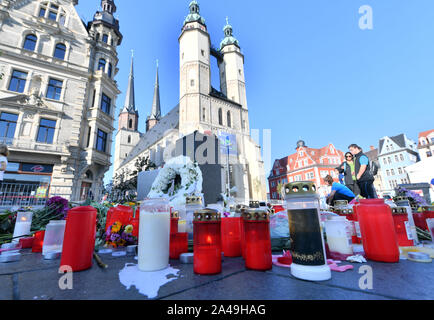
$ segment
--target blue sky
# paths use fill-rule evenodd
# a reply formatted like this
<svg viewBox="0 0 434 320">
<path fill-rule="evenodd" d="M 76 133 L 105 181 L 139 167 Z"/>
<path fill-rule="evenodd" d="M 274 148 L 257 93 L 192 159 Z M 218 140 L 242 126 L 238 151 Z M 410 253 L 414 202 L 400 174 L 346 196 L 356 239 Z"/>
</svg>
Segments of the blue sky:
<svg viewBox="0 0 434 320">
<path fill-rule="evenodd" d="M 213 45 L 218 46 L 223 37 L 223 29 L 227 15 L 245 56 L 245 74 L 251 129 L 272 129 L 272 160 L 294 153 L 297 140 L 303 139 L 309 147 L 319 148 L 331 143 L 344 152 L 350 143 L 357 143 L 367 150 L 371 144 L 377 147 L 380 138 L 404 133 L 416 141 L 419 132 L 433 128 L 434 110 L 434 2 L 430 0 L 407 1 L 385 0 L 289 0 L 263 1 L 253 0 L 221 1 L 201 0 L 200 5 L 201 14 L 205 19 Z M 125 97 L 132 48 L 135 52 L 136 104 L 140 113 L 139 128 L 144 131 L 146 118 L 151 109 L 156 66 L 155 60 L 159 60 L 162 113 L 165 114 L 179 102 L 179 56 L 178 39 L 184 18 L 188 13 L 189 0 L 145 1 L 133 0 L 117 0 L 118 11 L 115 16 L 119 19 L 124 40 L 118 51 L 120 60 L 117 80 L 122 94 L 118 97 L 117 110 L 122 107 Z M 77 7 L 80 17 L 86 22 L 92 19 L 94 13 L 100 6 L 100 0 L 82 0 Z M 364 4 L 373 8 L 373 30 L 360 30 L 359 25 L 359 9 Z M 213 86 L 218 87 L 217 69 L 214 62 Z M 111 169 L 106 176 L 106 183 L 112 175 Z"/>
</svg>

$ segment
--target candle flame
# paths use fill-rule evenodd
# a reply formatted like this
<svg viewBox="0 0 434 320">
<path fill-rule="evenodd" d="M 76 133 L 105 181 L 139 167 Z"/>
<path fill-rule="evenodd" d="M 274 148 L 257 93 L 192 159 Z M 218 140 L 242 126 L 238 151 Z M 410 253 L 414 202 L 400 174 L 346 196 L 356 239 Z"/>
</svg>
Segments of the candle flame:
<svg viewBox="0 0 434 320">
<path fill-rule="evenodd" d="M 210 244 L 212 243 L 212 237 L 210 236 L 208 236 L 206 240 L 207 243 Z"/>
<path fill-rule="evenodd" d="M 21 221 L 25 222 L 26 220 L 27 222 L 27 218 L 25 217 L 21 217 Z"/>
</svg>

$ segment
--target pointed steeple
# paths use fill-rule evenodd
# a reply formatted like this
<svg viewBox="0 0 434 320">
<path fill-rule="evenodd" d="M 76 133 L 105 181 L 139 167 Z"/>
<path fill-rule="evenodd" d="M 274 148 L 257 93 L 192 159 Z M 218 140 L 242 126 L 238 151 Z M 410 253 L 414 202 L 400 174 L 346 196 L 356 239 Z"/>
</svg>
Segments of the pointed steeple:
<svg viewBox="0 0 434 320">
<path fill-rule="evenodd" d="M 160 120 L 161 118 L 160 96 L 159 85 L 159 78 L 158 63 L 158 59 L 157 61 L 157 65 L 156 78 L 154 86 L 154 94 L 152 108 L 150 119 L 155 120 Z"/>
<path fill-rule="evenodd" d="M 125 112 L 130 113 L 135 113 L 137 112 L 135 106 L 135 99 L 134 78 L 134 56 L 132 51 L 131 64 L 129 78 L 128 86 L 125 101 L 124 107 L 122 111 L 123 114 Z"/>
</svg>

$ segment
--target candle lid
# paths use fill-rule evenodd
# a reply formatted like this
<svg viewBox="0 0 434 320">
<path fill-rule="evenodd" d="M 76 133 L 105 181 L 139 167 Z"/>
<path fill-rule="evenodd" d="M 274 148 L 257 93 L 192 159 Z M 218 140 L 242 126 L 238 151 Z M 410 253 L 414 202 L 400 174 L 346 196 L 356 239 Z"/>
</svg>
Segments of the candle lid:
<svg viewBox="0 0 434 320">
<path fill-rule="evenodd" d="M 250 201 L 249 203 L 249 207 L 252 208 L 260 208 L 260 202 L 258 201 Z"/>
<path fill-rule="evenodd" d="M 186 197 L 186 204 L 189 205 L 198 204 L 202 204 L 202 197 L 198 196 L 190 196 Z"/>
<path fill-rule="evenodd" d="M 194 212 L 194 221 L 202 222 L 221 221 L 221 215 L 217 210 L 211 209 L 203 209 Z"/>
<path fill-rule="evenodd" d="M 309 181 L 300 181 L 302 182 L 298 182 L 290 183 L 285 185 L 285 195 L 287 199 L 289 198 L 307 196 L 312 196 L 318 197 L 316 185 L 313 182 Z"/>
<path fill-rule="evenodd" d="M 346 206 L 348 205 L 348 201 L 346 200 L 336 200 L 334 203 L 335 206 Z"/>
<path fill-rule="evenodd" d="M 334 212 L 338 214 L 346 215 L 350 215 L 353 214 L 353 209 L 335 209 L 335 211 Z"/>
<path fill-rule="evenodd" d="M 243 217 L 244 220 L 253 221 L 269 221 L 270 213 L 267 211 L 265 210 L 251 209 L 244 212 Z"/>
<path fill-rule="evenodd" d="M 422 206 L 422 210 L 423 212 L 430 211 L 434 211 L 434 206 Z"/>
<path fill-rule="evenodd" d="M 250 207 L 248 207 L 245 205 L 238 204 L 235 209 L 235 212 L 238 213 L 242 213 L 249 208 Z"/>
<path fill-rule="evenodd" d="M 178 218 L 179 220 L 179 211 L 175 211 L 171 212 L 171 218 L 173 219 L 177 219 Z"/>
<path fill-rule="evenodd" d="M 392 214 L 395 215 L 400 215 L 407 214 L 407 208 L 405 207 L 397 207 L 395 208 L 391 208 L 392 210 Z"/>
</svg>

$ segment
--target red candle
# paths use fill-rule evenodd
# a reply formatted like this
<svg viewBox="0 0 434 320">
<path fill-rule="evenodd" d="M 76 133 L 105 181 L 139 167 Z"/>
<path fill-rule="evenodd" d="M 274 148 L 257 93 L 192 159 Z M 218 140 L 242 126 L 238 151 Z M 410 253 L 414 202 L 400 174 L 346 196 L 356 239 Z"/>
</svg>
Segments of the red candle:
<svg viewBox="0 0 434 320">
<path fill-rule="evenodd" d="M 30 237 L 26 238 L 22 238 L 19 240 L 19 244 L 20 244 L 22 249 L 26 249 L 31 248 L 33 247 L 33 243 L 35 238 L 33 237 Z"/>
<path fill-rule="evenodd" d="M 91 268 L 95 242 L 96 228 L 97 210 L 90 206 L 85 207 L 79 207 L 71 209 L 68 214 L 65 230 L 62 255 L 61 260 L 61 266 L 70 266 L 74 272 L 85 270 Z"/>
<path fill-rule="evenodd" d="M 188 251 L 188 233 L 176 233 L 170 235 L 170 259 L 179 259 L 180 255 L 183 253 L 187 253 Z"/>
<path fill-rule="evenodd" d="M 133 210 L 131 207 L 127 206 L 118 205 L 117 207 L 109 209 L 109 212 L 111 209 L 110 215 L 108 212 L 107 216 L 106 225 L 106 230 L 115 223 L 119 221 L 122 225 L 128 225 L 128 224 L 130 220 L 133 215 Z"/>
<path fill-rule="evenodd" d="M 392 211 L 394 222 L 395 229 L 398 240 L 398 245 L 403 247 L 414 246 L 414 242 L 412 238 L 410 227 L 408 220 L 408 216 L 407 213 L 406 208 L 393 208 Z"/>
<path fill-rule="evenodd" d="M 364 250 L 367 258 L 374 261 L 395 263 L 399 261 L 399 252 L 398 241 L 394 225 L 391 208 L 384 202 L 384 199 L 362 199 L 357 207 L 357 213 L 360 224 Z"/>
<path fill-rule="evenodd" d="M 242 255 L 241 250 L 241 217 L 232 217 L 230 218 L 222 218 L 221 222 L 222 242 L 222 248 L 225 257 L 238 257 Z"/>
<path fill-rule="evenodd" d="M 45 237 L 45 231 L 38 231 L 40 232 L 36 232 L 34 236 L 34 240 L 32 246 L 32 252 L 37 253 L 38 253 L 42 252 L 44 237 Z"/>
<path fill-rule="evenodd" d="M 203 275 L 216 274 L 220 273 L 222 269 L 221 260 L 221 217 L 218 211 L 210 209 L 195 211 L 193 225 L 194 249 L 194 273 Z"/>
<path fill-rule="evenodd" d="M 171 211 L 171 219 L 170 230 L 170 234 L 174 234 L 178 233 L 178 229 L 179 213 L 178 211 Z"/>
<path fill-rule="evenodd" d="M 250 269 L 263 271 L 272 269 L 272 257 L 271 240 L 269 223 L 270 223 L 268 211 L 253 209 L 244 215 L 245 241 L 245 258 L 246 268 Z"/>
</svg>

